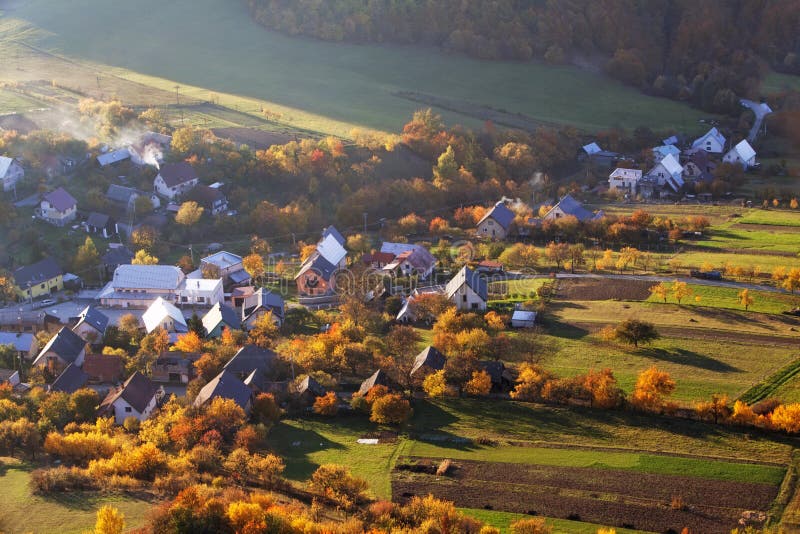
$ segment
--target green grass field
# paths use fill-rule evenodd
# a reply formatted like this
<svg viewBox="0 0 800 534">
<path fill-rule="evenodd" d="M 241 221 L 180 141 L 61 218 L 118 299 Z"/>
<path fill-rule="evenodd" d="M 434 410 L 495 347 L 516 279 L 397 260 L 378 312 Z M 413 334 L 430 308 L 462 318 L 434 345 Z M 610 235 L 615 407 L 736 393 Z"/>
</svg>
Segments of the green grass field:
<svg viewBox="0 0 800 534">
<path fill-rule="evenodd" d="M 112 505 L 121 511 L 125 516 L 126 529 L 144 526 L 147 512 L 152 506 L 150 502 L 123 495 L 104 495 L 94 492 L 75 492 L 55 495 L 46 498 L 33 495 L 30 489 L 30 466 L 13 459 L 0 457 L 0 482 L 3 497 L 0 501 L 0 530 L 9 534 L 27 532 L 38 534 L 57 532 L 68 534 L 85 532 L 94 527 L 96 511 L 103 505 Z"/>
<path fill-rule="evenodd" d="M 6 15 L 19 23 L 0 35 L 11 40 L 24 31 L 37 36 L 34 45 L 98 66 L 103 73 L 121 76 L 173 94 L 176 82 L 188 92 L 201 91 L 198 97 L 208 98 L 210 93 L 261 102 L 279 112 L 297 116 L 296 125 L 331 133 L 345 133 L 354 125 L 396 132 L 420 104 L 393 95 L 396 91 L 411 90 L 439 97 L 477 103 L 513 113 L 520 112 L 542 121 L 565 123 L 592 130 L 614 126 L 633 127 L 646 124 L 692 132 L 701 130 L 698 119 L 706 115 L 677 102 L 649 97 L 604 77 L 572 67 L 555 67 L 537 63 L 485 62 L 424 48 L 374 45 L 358 46 L 292 38 L 264 30 L 250 20 L 244 4 L 213 0 L 163 2 L 144 0 L 134 3 L 81 0 L 67 4 L 28 0 Z M 462 115 L 446 114 L 449 121 L 475 125 L 481 122 Z M 11 75 L 12 64 L 0 77 Z M 153 31 L 168 26 L 169 31 Z"/>
<path fill-rule="evenodd" d="M 693 284 L 689 284 L 693 295 L 682 300 L 682 305 L 702 308 L 709 307 L 745 311 L 738 297 L 741 291 L 737 288 L 721 287 Z M 749 311 L 772 314 L 779 314 L 800 304 L 800 295 L 793 295 L 786 293 L 779 293 L 764 291 L 756 291 L 750 290 L 748 295 L 754 299 L 753 304 L 749 306 Z M 663 300 L 650 296 L 646 302 L 663 303 Z M 724 327 L 733 325 L 728 318 L 718 326 Z M 667 302 L 675 304 L 674 299 L 670 296 Z M 740 323 L 747 322 L 743 316 Z M 741 323 L 735 327 L 741 329 Z M 701 298 L 697 302 L 696 297 Z M 685 317 L 684 322 L 689 320 Z"/>
<path fill-rule="evenodd" d="M 506 534 L 511 532 L 510 525 L 517 520 L 531 518 L 528 515 L 478 509 L 461 508 L 465 514 L 476 518 L 499 529 L 501 533 Z M 596 534 L 601 525 L 560 519 L 547 518 L 546 523 L 552 527 L 553 534 Z M 634 530 L 619 528 L 614 528 L 616 534 L 637 534 L 645 531 Z"/>
<path fill-rule="evenodd" d="M 755 209 L 750 211 L 738 220 L 739 223 L 746 224 L 772 225 L 777 226 L 800 227 L 800 212 L 794 210 L 790 211 L 786 210 L 771 210 Z"/>
</svg>

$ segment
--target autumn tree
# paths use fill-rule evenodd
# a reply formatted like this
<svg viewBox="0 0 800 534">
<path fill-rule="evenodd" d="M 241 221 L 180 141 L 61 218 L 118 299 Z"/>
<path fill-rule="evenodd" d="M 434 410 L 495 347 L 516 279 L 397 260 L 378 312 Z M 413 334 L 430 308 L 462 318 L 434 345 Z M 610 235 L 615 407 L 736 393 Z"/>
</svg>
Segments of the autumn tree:
<svg viewBox="0 0 800 534">
<path fill-rule="evenodd" d="M 532 401 L 541 398 L 541 393 L 544 386 L 552 377 L 549 373 L 538 366 L 526 363 L 520 366 L 516 385 L 514 389 L 510 394 L 512 399 L 524 401 Z"/>
<path fill-rule="evenodd" d="M 173 346 L 173 350 L 189 353 L 198 353 L 202 351 L 203 345 L 203 341 L 195 331 L 189 331 L 188 333 L 180 335 Z"/>
<path fill-rule="evenodd" d="M 478 396 L 486 396 L 491 392 L 492 386 L 491 376 L 484 370 L 479 370 L 477 371 L 473 371 L 472 376 L 469 381 L 468 380 L 464 386 L 464 391 L 467 395 Z"/>
<path fill-rule="evenodd" d="M 428 374 L 425 378 L 422 385 L 424 392 L 430 397 L 440 397 L 445 395 L 447 391 L 447 385 L 444 369 Z"/>
<path fill-rule="evenodd" d="M 324 396 L 320 396 L 315 399 L 313 406 L 313 411 L 315 414 L 327 416 L 335 416 L 338 412 L 338 398 L 335 392 L 331 391 L 326 393 Z"/>
<path fill-rule="evenodd" d="M 259 283 L 265 275 L 266 271 L 263 257 L 259 254 L 254 253 L 244 257 L 242 260 L 242 265 L 244 269 L 251 277 L 255 283 Z"/>
<path fill-rule="evenodd" d="M 693 291 L 686 282 L 675 280 L 672 285 L 671 291 L 673 296 L 680 305 L 683 298 L 693 295 Z"/>
<path fill-rule="evenodd" d="M 280 334 L 280 329 L 273 316 L 271 311 L 260 315 L 254 322 L 248 334 L 248 342 L 263 348 L 271 348 L 275 343 Z"/>
<path fill-rule="evenodd" d="M 100 257 L 94 242 L 88 235 L 83 245 L 79 247 L 75 257 L 73 261 L 73 265 L 76 272 L 80 273 L 83 278 L 90 280 L 97 280 L 99 277 L 98 269 Z"/>
<path fill-rule="evenodd" d="M 194 201 L 188 201 L 182 203 L 175 217 L 175 222 L 183 226 L 194 226 L 200 219 L 204 212 L 204 208 Z"/>
<path fill-rule="evenodd" d="M 269 424 L 277 423 L 282 413 L 282 411 L 275 399 L 274 395 L 270 393 L 259 393 L 255 398 L 253 402 L 252 411 L 254 418 L 262 423 Z"/>
<path fill-rule="evenodd" d="M 570 257 L 569 250 L 569 245 L 566 243 L 560 243 L 550 242 L 545 248 L 545 257 L 555 264 L 557 269 L 560 270 L 564 262 Z"/>
<path fill-rule="evenodd" d="M 669 291 L 669 289 L 664 282 L 659 282 L 659 283 L 650 287 L 649 289 L 651 296 L 659 299 L 663 299 L 663 302 L 666 303 Z"/>
<path fill-rule="evenodd" d="M 323 464 L 312 475 L 309 485 L 309 490 L 334 502 L 343 509 L 349 510 L 365 500 L 368 486 L 366 481 L 351 474 L 350 470 L 346 467 L 334 464 Z"/>
<path fill-rule="evenodd" d="M 112 506 L 108 505 L 103 505 L 97 512 L 96 517 L 96 521 L 94 529 L 94 534 L 123 534 L 125 526 L 124 515 L 118 510 Z"/>
<path fill-rule="evenodd" d="M 709 401 L 703 401 L 695 403 L 695 410 L 699 418 L 703 420 L 711 421 L 716 424 L 721 420 L 727 419 L 732 413 L 728 405 L 729 400 L 727 395 L 714 394 Z"/>
<path fill-rule="evenodd" d="M 747 311 L 750 306 L 754 303 L 754 299 L 749 293 L 749 289 L 744 289 L 738 293 L 738 299 L 740 303 L 744 308 Z"/>
<path fill-rule="evenodd" d="M 519 268 L 532 268 L 536 266 L 539 259 L 539 254 L 538 249 L 534 246 L 521 243 L 517 243 L 505 249 L 498 258 L 498 261 L 507 267 L 518 269 Z"/>
<path fill-rule="evenodd" d="M 610 369 L 604 369 L 599 372 L 592 370 L 585 376 L 583 386 L 591 395 L 590 405 L 594 407 L 609 409 L 618 407 L 624 399 L 624 394 L 622 390 L 618 385 L 615 377 Z"/>
<path fill-rule="evenodd" d="M 409 401 L 398 394 L 390 394 L 382 396 L 375 400 L 372 404 L 370 420 L 378 424 L 395 425 L 400 425 L 406 422 L 411 416 L 411 409 Z"/>
<path fill-rule="evenodd" d="M 159 260 L 158 258 L 150 254 L 146 250 L 142 249 L 137 251 L 134 257 L 131 262 L 134 265 L 154 265 L 158 264 Z"/>
<path fill-rule="evenodd" d="M 510 530 L 512 534 L 551 534 L 552 528 L 548 526 L 543 518 L 532 518 L 530 519 L 521 519 L 511 524 Z"/>
<path fill-rule="evenodd" d="M 640 343 L 646 344 L 660 337 L 654 325 L 651 323 L 634 319 L 627 319 L 618 325 L 615 329 L 615 336 L 617 340 L 634 345 L 637 349 Z"/>
<path fill-rule="evenodd" d="M 659 370 L 655 367 L 652 367 L 639 374 L 630 400 L 632 405 L 640 409 L 648 411 L 660 411 L 664 405 L 664 397 L 669 395 L 675 390 L 676 384 L 669 374 Z"/>
</svg>

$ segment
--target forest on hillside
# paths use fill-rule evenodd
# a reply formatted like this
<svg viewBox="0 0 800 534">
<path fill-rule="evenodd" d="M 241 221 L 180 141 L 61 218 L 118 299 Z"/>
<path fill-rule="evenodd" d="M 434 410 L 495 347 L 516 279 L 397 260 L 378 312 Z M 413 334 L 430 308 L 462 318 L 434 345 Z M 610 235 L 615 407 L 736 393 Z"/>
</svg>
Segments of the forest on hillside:
<svg viewBox="0 0 800 534">
<path fill-rule="evenodd" d="M 707 111 L 735 114 L 739 110 L 738 97 L 758 97 L 760 80 L 769 69 L 800 75 L 800 2 L 792 0 L 471 0 L 297 0 L 246 0 L 257 23 L 285 33 L 333 41 L 430 45 L 479 58 L 527 61 L 535 58 L 556 64 L 573 62 L 598 65 L 613 77 L 653 95 L 685 100 Z"/>
</svg>

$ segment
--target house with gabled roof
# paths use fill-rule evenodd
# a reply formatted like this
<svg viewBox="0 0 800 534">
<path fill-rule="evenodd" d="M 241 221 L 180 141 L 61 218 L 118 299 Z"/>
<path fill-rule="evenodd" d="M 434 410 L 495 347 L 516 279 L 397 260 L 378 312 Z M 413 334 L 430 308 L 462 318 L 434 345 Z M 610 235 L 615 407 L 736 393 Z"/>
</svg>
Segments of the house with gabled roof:
<svg viewBox="0 0 800 534">
<path fill-rule="evenodd" d="M 723 156 L 723 162 L 727 163 L 740 165 L 745 170 L 756 166 L 756 152 L 747 140 L 743 139 Z"/>
<path fill-rule="evenodd" d="M 344 238 L 332 225 L 323 230 L 322 237 L 318 243 L 315 252 L 304 261 L 295 279 L 300 297 L 311 297 L 330 296 L 334 294 L 336 271 L 346 266 L 346 260 L 347 252 L 344 246 L 346 242 Z"/>
<path fill-rule="evenodd" d="M 199 392 L 193 404 L 197 408 L 208 404 L 215 398 L 231 399 L 247 413 L 248 415 L 252 407 L 253 391 L 234 373 L 224 368 L 223 371 L 206 384 Z"/>
<path fill-rule="evenodd" d="M 122 148 L 106 152 L 97 156 L 97 161 L 100 166 L 104 167 L 116 164 L 131 158 L 131 152 L 126 148 Z"/>
<path fill-rule="evenodd" d="M 710 160 L 709 153 L 703 150 L 695 150 L 688 158 L 683 165 L 683 176 L 684 180 L 710 182 L 713 180 L 713 173 L 716 168 L 716 163 Z"/>
<path fill-rule="evenodd" d="M 75 220 L 77 213 L 77 202 L 74 197 L 61 186 L 55 190 L 47 193 L 43 195 L 38 212 L 39 216 L 47 222 L 56 226 L 64 226 Z"/>
<path fill-rule="evenodd" d="M 148 334 L 159 328 L 163 328 L 170 333 L 184 333 L 188 332 L 187 324 L 182 312 L 176 307 L 159 296 L 147 309 L 142 316 L 142 321 Z"/>
<path fill-rule="evenodd" d="M 391 387 L 391 381 L 388 375 L 380 369 L 379 369 L 365 380 L 361 384 L 357 394 L 363 396 L 367 395 L 372 388 L 379 385 L 386 386 L 387 388 Z"/>
<path fill-rule="evenodd" d="M 32 333 L 10 332 L 0 332 L 0 346 L 9 346 L 13 349 L 19 359 L 29 361 L 37 355 L 38 351 L 38 342 L 36 336 Z"/>
<path fill-rule="evenodd" d="M 510 229 L 515 217 L 515 213 L 507 207 L 503 201 L 499 201 L 490 209 L 486 213 L 477 225 L 477 236 L 500 240 L 505 239 Z"/>
<path fill-rule="evenodd" d="M 77 316 L 69 321 L 75 325 L 71 329 L 88 343 L 95 345 L 102 342 L 106 332 L 109 322 L 109 318 L 99 310 L 93 306 L 89 305 Z"/>
<path fill-rule="evenodd" d="M 264 288 L 260 288 L 251 295 L 244 298 L 241 310 L 241 323 L 246 331 L 251 329 L 260 316 L 272 312 L 273 319 L 279 327 L 283 324 L 285 313 L 285 305 L 283 297 L 279 294 Z"/>
<path fill-rule="evenodd" d="M 175 200 L 183 196 L 199 184 L 199 178 L 191 165 L 185 162 L 179 162 L 177 163 L 165 164 L 160 169 L 158 174 L 154 180 L 154 191 L 160 195 L 170 200 Z"/>
<path fill-rule="evenodd" d="M 101 256 L 100 261 L 106 277 L 112 277 L 114 272 L 119 265 L 131 264 L 134 257 L 134 254 L 126 247 L 118 243 L 109 245 L 109 249 Z"/>
<path fill-rule="evenodd" d="M 564 217 L 574 216 L 578 221 L 583 222 L 600 219 L 605 215 L 602 211 L 594 213 L 584 208 L 582 204 L 571 196 L 567 194 L 541 218 L 545 221 L 554 221 Z"/>
<path fill-rule="evenodd" d="M 609 176 L 609 190 L 619 191 L 631 195 L 635 195 L 637 190 L 638 185 L 642 178 L 642 171 L 638 169 L 616 168 Z"/>
<path fill-rule="evenodd" d="M 249 282 L 251 276 L 244 270 L 241 256 L 223 250 L 201 259 L 199 272 L 206 272 L 209 270 L 219 274 L 217 276 L 221 277 L 226 284 L 229 281 L 237 285 Z"/>
<path fill-rule="evenodd" d="M 684 185 L 683 176 L 683 167 L 675 156 L 669 154 L 656 164 L 648 173 L 648 178 L 655 181 L 658 185 L 662 187 L 666 186 L 676 194 Z"/>
<path fill-rule="evenodd" d="M 87 343 L 79 336 L 67 327 L 62 327 L 48 342 L 41 350 L 32 363 L 33 366 L 45 368 L 54 374 L 60 373 L 66 366 L 72 363 L 76 364 L 78 367 L 82 366 L 85 356 Z"/>
<path fill-rule="evenodd" d="M 133 207 L 137 198 L 141 196 L 145 196 L 149 198 L 153 209 L 158 209 L 161 205 L 161 201 L 155 193 L 149 193 L 137 189 L 116 184 L 111 184 L 108 188 L 105 197 L 110 201 L 118 206 L 128 209 Z"/>
<path fill-rule="evenodd" d="M 255 385 L 262 387 L 268 375 L 272 374 L 275 363 L 277 359 L 277 355 L 274 351 L 251 344 L 244 345 L 225 365 L 224 369 L 235 374 L 242 380 L 244 380 L 255 372 Z"/>
<path fill-rule="evenodd" d="M 196 370 L 193 364 L 202 356 L 198 353 L 188 353 L 180 351 L 170 351 L 161 353 L 156 360 L 151 366 L 151 380 L 155 382 L 168 383 L 179 383 L 186 384 L 195 378 L 196 374 Z"/>
<path fill-rule="evenodd" d="M 112 383 L 116 384 L 123 378 L 125 371 L 125 363 L 121 357 L 117 355 L 101 354 L 86 354 L 82 369 L 87 374 L 89 382 L 104 384 Z"/>
<path fill-rule="evenodd" d="M 21 382 L 18 370 L 2 368 L 0 368 L 0 385 L 7 384 L 13 387 L 18 386 Z"/>
<path fill-rule="evenodd" d="M 87 232 L 101 235 L 106 239 L 119 234 L 119 228 L 116 220 L 109 215 L 97 212 L 91 212 L 87 218 L 85 225 Z"/>
<path fill-rule="evenodd" d="M 24 170 L 23 168 L 17 159 L 3 156 L 0 156 L 0 181 L 2 184 L 3 190 L 7 192 L 13 190 L 18 182 L 24 178 Z"/>
<path fill-rule="evenodd" d="M 414 380 L 418 382 L 422 380 L 430 374 L 444 369 L 446 362 L 446 356 L 433 346 L 428 346 L 415 357 L 414 363 L 409 374 Z"/>
<path fill-rule="evenodd" d="M 233 330 L 237 330 L 241 329 L 241 320 L 238 313 L 232 308 L 222 303 L 218 302 L 203 316 L 202 321 L 208 338 L 215 338 L 220 337 L 225 329 Z"/>
<path fill-rule="evenodd" d="M 327 391 L 319 382 L 309 375 L 307 375 L 298 383 L 296 390 L 296 395 L 301 402 L 307 405 L 313 404 L 316 398 L 326 395 Z"/>
<path fill-rule="evenodd" d="M 62 392 L 71 394 L 87 385 L 89 375 L 82 370 L 80 366 L 70 362 L 64 369 L 48 387 L 48 390 L 52 392 Z"/>
<path fill-rule="evenodd" d="M 222 279 L 190 278 L 186 276 L 177 289 L 175 297 L 176 302 L 183 306 L 186 305 L 194 305 L 208 307 L 224 301 L 224 292 Z"/>
<path fill-rule="evenodd" d="M 713 127 L 702 136 L 696 139 L 692 144 L 692 150 L 701 149 L 711 153 L 721 154 L 725 150 L 726 139 L 724 135 L 722 135 L 716 127 Z"/>
<path fill-rule="evenodd" d="M 55 260 L 50 257 L 47 257 L 33 264 L 16 269 L 13 273 L 14 285 L 18 297 L 22 299 L 30 299 L 48 295 L 55 291 L 59 291 L 63 289 L 63 278 L 64 272 Z"/>
<path fill-rule="evenodd" d="M 140 421 L 148 419 L 157 406 L 159 389 L 144 375 L 137 371 L 119 387 L 109 392 L 106 398 L 101 402 L 98 413 L 102 416 L 113 416 L 116 424 L 122 425 L 127 417 L 134 417 Z"/>
<path fill-rule="evenodd" d="M 455 304 L 457 309 L 461 311 L 486 311 L 488 295 L 488 286 L 484 277 L 479 273 L 465 266 L 447 283 L 445 290 L 445 295 Z"/>
<path fill-rule="evenodd" d="M 421 245 L 404 243 L 397 243 L 383 242 L 380 254 L 395 254 L 394 258 L 383 266 L 382 270 L 388 273 L 393 273 L 400 276 L 408 276 L 415 275 L 423 280 L 430 278 L 438 261 L 426 248 Z"/>
<path fill-rule="evenodd" d="M 220 188 L 200 184 L 191 189 L 185 196 L 185 200 L 194 201 L 212 215 L 218 215 L 228 210 L 228 201 L 226 196 Z"/>
</svg>

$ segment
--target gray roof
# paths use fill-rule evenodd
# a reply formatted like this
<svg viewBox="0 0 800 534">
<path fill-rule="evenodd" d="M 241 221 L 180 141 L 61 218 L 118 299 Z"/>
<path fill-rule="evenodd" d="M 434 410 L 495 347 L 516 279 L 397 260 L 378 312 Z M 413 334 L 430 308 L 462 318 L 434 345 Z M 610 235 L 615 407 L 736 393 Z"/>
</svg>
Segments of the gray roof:
<svg viewBox="0 0 800 534">
<path fill-rule="evenodd" d="M 217 266 L 221 269 L 229 268 L 232 265 L 241 265 L 243 257 L 226 251 L 220 251 L 216 253 L 201 259 L 201 263 L 205 263 Z"/>
<path fill-rule="evenodd" d="M 71 330 L 63 326 L 47 343 L 34 361 L 35 366 L 45 353 L 51 352 L 57 355 L 66 362 L 70 363 L 74 362 L 86 346 L 86 342 Z"/>
<path fill-rule="evenodd" d="M 510 380 L 506 372 L 506 368 L 503 362 L 483 360 L 476 362 L 479 368 L 487 372 L 491 378 L 493 384 L 497 385 L 501 385 L 504 380 Z"/>
<path fill-rule="evenodd" d="M 74 197 L 63 188 L 60 187 L 55 190 L 43 195 L 43 199 L 50 203 L 50 205 L 59 211 L 66 211 L 76 206 L 77 202 Z"/>
<path fill-rule="evenodd" d="M 252 390 L 231 371 L 225 369 L 201 389 L 194 402 L 194 406 L 198 407 L 203 405 L 216 397 L 220 397 L 226 399 L 231 399 L 245 410 L 252 395 Z"/>
<path fill-rule="evenodd" d="M 23 288 L 30 282 L 32 285 L 44 282 L 64 273 L 54 259 L 47 257 L 34 264 L 16 269 L 13 274 L 14 280 L 18 287 Z"/>
<path fill-rule="evenodd" d="M 0 332 L 0 345 L 9 345 L 19 352 L 29 352 L 32 346 L 35 338 L 35 336 L 31 333 Z"/>
<path fill-rule="evenodd" d="M 130 406 L 138 412 L 142 413 L 155 396 L 158 389 L 149 378 L 137 371 L 126 380 L 121 387 L 111 391 L 101 404 L 101 408 L 111 406 L 117 399 L 121 398 L 127 402 Z"/>
<path fill-rule="evenodd" d="M 428 346 L 416 356 L 413 367 L 410 372 L 412 376 L 424 366 L 437 371 L 445 368 L 446 358 L 439 350 L 432 346 Z"/>
<path fill-rule="evenodd" d="M 55 380 L 49 387 L 50 391 L 57 391 L 71 394 L 81 388 L 87 383 L 89 376 L 83 370 L 73 363 L 70 363 Z"/>
<path fill-rule="evenodd" d="M 183 273 L 177 266 L 161 265 L 133 265 L 123 264 L 116 268 L 113 276 L 112 287 L 116 288 L 133 289 L 156 289 L 173 290 L 177 289 L 184 277 Z"/>
<path fill-rule="evenodd" d="M 241 329 L 241 321 L 236 311 L 232 308 L 221 303 L 217 303 L 203 316 L 202 321 L 207 333 L 211 332 L 221 323 L 225 326 L 234 329 Z"/>
<path fill-rule="evenodd" d="M 4 177 L 13 163 L 16 161 L 14 158 L 5 157 L 0 155 L 0 177 Z"/>
<path fill-rule="evenodd" d="M 130 202 L 132 197 L 147 194 L 142 191 L 136 189 L 115 184 L 110 184 L 106 193 L 106 197 L 110 200 L 121 203 L 126 204 Z"/>
<path fill-rule="evenodd" d="M 302 395 L 307 392 L 317 397 L 326 395 L 326 390 L 319 382 L 309 375 L 305 375 L 307 376 L 298 384 L 297 388 L 298 394 Z"/>
<path fill-rule="evenodd" d="M 166 164 L 161 167 L 159 174 L 168 187 L 174 187 L 198 178 L 198 177 L 193 167 L 189 164 L 185 162 L 177 162 L 179 163 Z"/>
<path fill-rule="evenodd" d="M 304 263 L 295 278 L 296 279 L 308 271 L 311 270 L 325 280 L 329 280 L 333 274 L 337 269 L 337 267 L 325 259 L 322 255 L 315 251 Z"/>
<path fill-rule="evenodd" d="M 478 272 L 473 270 L 465 266 L 446 284 L 446 294 L 449 299 L 465 284 L 469 287 L 481 298 L 486 301 L 488 297 L 488 287 L 485 278 Z"/>
<path fill-rule="evenodd" d="M 91 212 L 87 218 L 86 224 L 91 227 L 100 228 L 104 228 L 108 226 L 111 220 L 111 216 L 97 212 Z"/>
<path fill-rule="evenodd" d="M 330 235 L 332 235 L 340 245 L 345 246 L 346 240 L 342 235 L 335 227 L 331 225 L 324 229 L 322 236 L 323 239 Z"/>
<path fill-rule="evenodd" d="M 362 395 L 366 395 L 374 386 L 379 385 L 383 385 L 388 387 L 390 385 L 390 381 L 386 373 L 379 369 L 362 383 L 359 389 L 358 394 Z"/>
<path fill-rule="evenodd" d="M 244 298 L 242 308 L 242 318 L 245 320 L 250 317 L 253 313 L 261 309 L 271 310 L 275 316 L 282 320 L 284 316 L 284 300 L 281 295 L 261 287 L 255 293 Z"/>
<path fill-rule="evenodd" d="M 104 265 L 115 266 L 126 264 L 130 264 L 134 257 L 134 255 L 130 250 L 125 247 L 115 247 L 109 249 L 101 258 L 101 260 Z"/>
<path fill-rule="evenodd" d="M 574 216 L 580 221 L 584 221 L 594 219 L 595 215 L 584 207 L 581 203 L 568 194 L 567 194 L 550 210 L 560 208 L 565 214 Z"/>
<path fill-rule="evenodd" d="M 492 218 L 494 220 L 502 227 L 507 230 L 515 218 L 515 213 L 511 210 L 501 201 L 495 204 L 484 216 L 479 222 L 479 225 L 488 218 Z"/>
<path fill-rule="evenodd" d="M 91 325 L 94 329 L 101 333 L 102 336 L 105 332 L 109 322 L 109 318 L 104 314 L 89 304 L 78 316 L 78 321 L 75 327 L 76 327 L 84 323 Z"/>
<path fill-rule="evenodd" d="M 226 364 L 223 369 L 240 374 L 249 374 L 254 370 L 258 370 L 265 373 L 271 370 L 273 363 L 277 356 L 274 352 L 268 349 L 264 349 L 255 345 L 249 344 L 242 347 Z"/>
<path fill-rule="evenodd" d="M 122 148 L 102 154 L 97 157 L 97 161 L 101 166 L 105 166 L 117 163 L 126 159 L 128 159 L 132 156 L 127 148 Z"/>
</svg>

